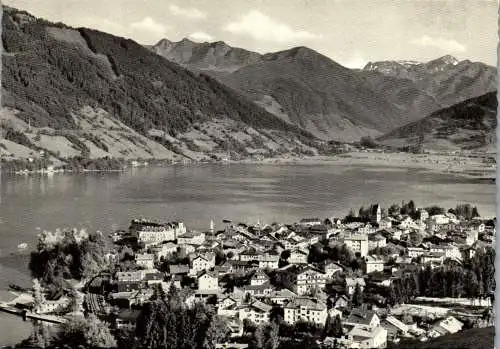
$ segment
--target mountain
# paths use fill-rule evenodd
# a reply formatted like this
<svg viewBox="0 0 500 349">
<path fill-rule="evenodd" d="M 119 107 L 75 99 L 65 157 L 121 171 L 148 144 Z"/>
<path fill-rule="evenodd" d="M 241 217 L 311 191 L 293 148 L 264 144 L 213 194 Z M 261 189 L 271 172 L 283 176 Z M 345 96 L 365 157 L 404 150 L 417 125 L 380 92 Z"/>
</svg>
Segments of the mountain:
<svg viewBox="0 0 500 349">
<path fill-rule="evenodd" d="M 464 100 L 496 90 L 496 79 L 497 69 L 480 62 L 472 62 L 468 60 L 460 61 L 454 57 L 448 55 L 425 63 L 402 61 L 393 61 L 371 62 L 367 64 L 361 73 L 369 80 L 373 79 L 375 82 L 372 86 L 377 87 L 379 81 L 385 78 L 400 80 L 403 85 L 412 84 L 414 91 L 421 91 L 417 99 L 433 99 L 435 103 L 430 108 L 441 108 L 450 106 Z M 379 85 L 379 93 L 393 93 L 401 88 L 397 83 L 387 89 L 387 84 Z M 403 98 L 407 98 L 403 92 L 398 92 Z"/>
<path fill-rule="evenodd" d="M 297 47 L 292 49 L 264 55 L 261 61 L 244 67 L 219 79 L 224 83 L 241 92 L 274 114 L 295 124 L 321 138 L 353 141 L 367 134 L 378 135 L 406 122 L 405 116 L 381 94 L 374 93 L 370 85 L 357 73 L 306 47 Z"/>
<path fill-rule="evenodd" d="M 414 147 L 427 150 L 446 151 L 469 150 L 494 152 L 496 148 L 495 135 L 497 123 L 497 99 L 496 92 L 491 92 L 481 96 L 469 99 L 444 109 L 435 112 L 421 120 L 409 124 L 392 131 L 377 139 L 383 144 L 395 147 Z"/>
<path fill-rule="evenodd" d="M 429 340 L 424 342 L 415 340 L 389 345 L 388 348 L 393 349 L 433 349 L 437 348 L 444 349 L 485 349 L 494 348 L 495 332 L 495 327 L 486 327 L 484 328 L 478 328 L 466 329 L 453 334 L 445 335 L 435 338 Z"/>
<path fill-rule="evenodd" d="M 174 43 L 164 39 L 152 48 L 154 52 L 193 71 L 202 71 L 245 95 L 271 113 L 308 131 L 321 138 L 354 141 L 365 135 L 377 136 L 410 122 L 418 120 L 435 111 L 462 101 L 494 90 L 496 85 L 496 69 L 481 63 L 458 60 L 451 56 L 446 56 L 424 63 L 412 61 L 392 61 L 370 62 L 362 69 L 349 69 L 310 49 L 303 47 L 262 55 L 239 48 L 234 48 L 222 42 L 208 43 L 195 43 L 187 39 Z"/>
<path fill-rule="evenodd" d="M 60 23 L 55 24 L 33 17 L 27 12 L 5 7 L 2 24 L 3 58 L 2 81 L 3 109 L 0 115 L 1 120 L 0 153 L 4 158 L 18 154 L 33 155 L 44 149 L 57 159 L 84 154 L 91 157 L 105 156 L 142 157 L 188 158 L 197 159 L 209 158 L 216 153 L 234 152 L 240 155 L 251 153 L 280 153 L 293 151 L 312 150 L 305 143 L 312 145 L 316 142 L 313 136 L 269 113 L 240 94 L 206 75 L 195 74 L 161 57 L 133 41 L 87 28 L 72 28 Z"/>
<path fill-rule="evenodd" d="M 232 72 L 242 67 L 256 62 L 261 59 L 261 55 L 255 52 L 248 51 L 240 48 L 234 48 L 221 41 L 209 43 L 197 43 L 185 38 L 178 42 L 172 42 L 166 39 L 161 40 L 151 48 L 152 51 L 164 57 L 189 69 L 205 71 L 226 72 Z"/>
</svg>

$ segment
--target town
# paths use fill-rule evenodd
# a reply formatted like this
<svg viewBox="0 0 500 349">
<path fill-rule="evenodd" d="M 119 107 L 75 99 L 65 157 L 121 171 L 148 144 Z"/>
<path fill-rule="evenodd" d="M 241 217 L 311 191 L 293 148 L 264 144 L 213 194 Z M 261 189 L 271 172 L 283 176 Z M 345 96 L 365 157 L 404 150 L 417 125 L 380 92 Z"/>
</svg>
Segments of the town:
<svg viewBox="0 0 500 349">
<path fill-rule="evenodd" d="M 476 208 L 466 203 L 448 210 L 435 206 L 418 209 L 412 200 L 384 208 L 377 203 L 350 213 L 344 218 L 305 218 L 291 224 L 248 224 L 225 220 L 216 227 L 213 220 L 206 231 L 192 231 L 182 222 L 167 222 L 150 219 L 133 219 L 128 229 L 108 234 L 86 232 L 82 230 L 46 232 L 40 235 L 37 250 L 31 253 L 30 269 L 34 280 L 33 290 L 20 291 L 17 301 L 1 305 L 2 309 L 23 309 L 31 314 L 39 314 L 38 329 L 28 341 L 39 347 L 47 347 L 58 338 L 64 338 L 65 344 L 75 333 L 76 322 L 93 333 L 93 339 L 101 341 L 88 347 L 209 348 L 221 347 L 250 348 L 306 347 L 315 348 L 384 348 L 407 342 L 422 342 L 468 329 L 493 326 L 493 316 L 495 219 L 482 219 Z M 51 338 L 44 318 L 59 323 L 61 333 Z M 91 331 L 92 326 L 102 327 L 97 331 Z"/>
</svg>

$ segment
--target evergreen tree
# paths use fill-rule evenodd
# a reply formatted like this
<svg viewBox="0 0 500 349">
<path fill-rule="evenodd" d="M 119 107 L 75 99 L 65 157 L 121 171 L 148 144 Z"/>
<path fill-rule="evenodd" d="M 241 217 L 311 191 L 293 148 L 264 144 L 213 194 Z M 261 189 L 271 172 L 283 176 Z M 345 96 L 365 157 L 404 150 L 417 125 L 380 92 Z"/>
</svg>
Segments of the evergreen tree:
<svg viewBox="0 0 500 349">
<path fill-rule="evenodd" d="M 343 330 L 342 321 L 340 315 L 337 314 L 333 322 L 333 337 L 340 338 L 343 334 Z"/>
<path fill-rule="evenodd" d="M 362 305 L 363 303 L 363 292 L 360 285 L 358 284 L 356 284 L 352 298 L 352 302 L 353 306 L 358 307 Z"/>
</svg>

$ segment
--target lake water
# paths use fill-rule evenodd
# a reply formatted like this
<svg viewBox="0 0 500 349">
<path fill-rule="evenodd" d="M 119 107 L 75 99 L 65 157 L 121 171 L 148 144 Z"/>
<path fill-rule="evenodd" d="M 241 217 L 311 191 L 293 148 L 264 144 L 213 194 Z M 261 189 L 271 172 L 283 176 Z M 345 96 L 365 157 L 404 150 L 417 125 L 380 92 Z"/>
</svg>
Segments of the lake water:
<svg viewBox="0 0 500 349">
<path fill-rule="evenodd" d="M 453 175 L 430 173 L 421 170 L 351 166 L 347 167 L 333 164 L 311 165 L 268 165 L 228 164 L 224 165 L 204 165 L 174 166 L 163 168 L 141 168 L 122 173 L 57 174 L 50 176 L 2 176 L 0 182 L 0 290 L 5 290 L 11 282 L 29 286 L 30 278 L 27 269 L 27 255 L 17 252 L 17 245 L 24 242 L 32 248 L 40 229 L 51 230 L 60 227 L 83 227 L 100 230 L 107 233 L 119 228 L 127 228 L 131 219 L 139 216 L 184 221 L 190 229 L 207 229 L 213 218 L 216 227 L 222 226 L 222 219 L 250 222 L 292 222 L 304 217 L 344 217 L 351 209 L 377 202 L 384 205 L 413 199 L 419 207 L 434 204 L 453 208 L 458 203 L 468 202 L 477 206 L 482 216 L 495 216 L 495 185 L 484 183 Z M 14 317 L 0 313 L 0 345 L 19 342 L 29 334 L 30 326 Z"/>
</svg>

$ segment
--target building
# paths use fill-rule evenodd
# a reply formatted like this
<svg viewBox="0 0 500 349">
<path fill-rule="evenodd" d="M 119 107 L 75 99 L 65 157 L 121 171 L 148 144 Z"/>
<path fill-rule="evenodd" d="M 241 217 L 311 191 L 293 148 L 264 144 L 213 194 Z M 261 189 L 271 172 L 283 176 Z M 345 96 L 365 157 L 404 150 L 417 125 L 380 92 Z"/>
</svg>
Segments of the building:
<svg viewBox="0 0 500 349">
<path fill-rule="evenodd" d="M 298 225 L 305 228 L 308 228 L 323 224 L 322 220 L 318 218 L 302 218 L 298 224 Z"/>
<path fill-rule="evenodd" d="M 261 270 L 257 270 L 253 275 L 250 280 L 250 285 L 253 286 L 262 285 L 270 282 L 270 280 L 267 274 L 266 274 Z"/>
<path fill-rule="evenodd" d="M 371 234 L 373 235 L 369 235 L 368 240 L 369 249 L 371 250 L 372 249 L 385 247 L 387 245 L 387 241 L 385 237 L 380 234 Z"/>
<path fill-rule="evenodd" d="M 350 330 L 347 335 L 348 341 L 348 348 L 370 349 L 375 348 L 385 348 L 387 345 L 387 330 L 381 326 L 377 326 L 366 330 L 359 327 L 355 327 Z"/>
<path fill-rule="evenodd" d="M 152 254 L 137 254 L 135 257 L 135 263 L 140 266 L 144 267 L 146 269 L 153 269 L 154 267 L 154 255 Z"/>
<path fill-rule="evenodd" d="M 379 224 L 382 219 L 382 213 L 381 208 L 379 204 L 376 204 L 372 206 L 371 215 L 371 219 L 373 223 Z"/>
<path fill-rule="evenodd" d="M 444 335 L 453 334 L 459 331 L 461 331 L 464 325 L 463 323 L 452 316 L 450 316 L 445 319 L 441 320 L 433 326 L 430 335 L 431 337 L 435 337 Z"/>
<path fill-rule="evenodd" d="M 424 248 L 418 247 L 408 247 L 407 249 L 407 253 L 410 258 L 416 258 L 426 253 L 426 250 Z"/>
<path fill-rule="evenodd" d="M 215 256 L 211 254 L 198 254 L 191 260 L 190 265 L 190 274 L 195 275 L 204 270 L 210 270 L 210 269 L 215 267 Z"/>
<path fill-rule="evenodd" d="M 216 273 L 212 272 L 203 271 L 197 278 L 197 280 L 198 290 L 207 291 L 218 291 L 219 289 L 218 280 L 218 276 Z"/>
<path fill-rule="evenodd" d="M 178 233 L 186 232 L 183 223 L 161 223 L 148 220 L 137 219 L 132 221 L 131 225 L 129 229 L 132 234 L 137 237 L 139 243 L 149 246 L 168 241 L 174 241 Z"/>
<path fill-rule="evenodd" d="M 354 308 L 351 312 L 348 318 L 344 320 L 343 324 L 347 327 L 357 327 L 365 330 L 369 330 L 372 328 L 380 326 L 380 319 L 377 314 L 373 310 L 369 310 L 361 308 Z"/>
<path fill-rule="evenodd" d="M 329 262 L 331 263 L 327 263 L 324 268 L 325 272 L 325 275 L 330 278 L 332 278 L 334 274 L 339 273 L 343 271 L 343 267 L 339 264 L 334 262 Z"/>
<path fill-rule="evenodd" d="M 428 252 L 421 255 L 421 263 L 424 264 L 430 263 L 431 264 L 442 264 L 445 258 L 445 257 L 444 253 L 434 252 Z"/>
<path fill-rule="evenodd" d="M 457 246 L 451 245 L 435 245 L 430 247 L 430 253 L 435 253 L 444 254 L 444 258 L 460 259 L 462 258 L 462 254 L 460 250 Z"/>
<path fill-rule="evenodd" d="M 344 238 L 344 244 L 355 253 L 359 253 L 362 257 L 366 257 L 368 254 L 368 239 L 367 235 L 363 234 L 352 234 L 345 237 Z"/>
<path fill-rule="evenodd" d="M 366 273 L 369 274 L 375 272 L 383 272 L 384 268 L 384 260 L 377 256 L 373 256 L 371 255 L 366 257 Z"/>
<path fill-rule="evenodd" d="M 474 244 L 478 239 L 478 234 L 479 234 L 478 230 L 468 230 L 466 234 L 466 244 L 470 246 Z"/>
<path fill-rule="evenodd" d="M 284 321 L 290 324 L 294 324 L 300 321 L 305 321 L 314 323 L 318 325 L 324 326 L 328 315 L 326 305 L 317 299 L 304 297 L 299 297 L 291 300 L 291 301 L 284 305 Z"/>
<path fill-rule="evenodd" d="M 345 281 L 346 285 L 346 292 L 348 295 L 352 295 L 354 292 L 357 284 L 358 285 L 359 285 L 362 291 L 366 285 L 364 278 L 358 278 L 346 277 Z"/>
<path fill-rule="evenodd" d="M 159 260 L 163 258 L 166 258 L 179 250 L 179 246 L 171 242 L 167 242 L 166 244 L 159 245 L 151 247 L 151 251 L 155 256 L 157 260 Z"/>
<path fill-rule="evenodd" d="M 177 242 L 178 244 L 187 245 L 201 245 L 205 243 L 206 239 L 205 233 L 201 232 L 190 231 L 185 233 L 181 236 L 177 237 Z"/>
<path fill-rule="evenodd" d="M 408 333 L 409 329 L 409 327 L 405 324 L 393 316 L 390 315 L 381 321 L 381 326 L 387 331 L 387 335 L 390 340 L 393 340 L 399 338 L 400 336 L 404 336 Z"/>
<path fill-rule="evenodd" d="M 295 285 L 297 294 L 300 295 L 305 295 L 310 293 L 316 290 L 321 290 L 325 288 L 327 278 L 326 274 L 309 266 L 301 270 L 296 273 Z"/>
<path fill-rule="evenodd" d="M 308 254 L 309 253 L 299 249 L 296 249 L 290 252 L 290 256 L 288 259 L 288 263 L 293 264 L 307 264 Z"/>
<path fill-rule="evenodd" d="M 266 304 L 258 300 L 254 300 L 249 304 L 245 304 L 238 307 L 238 317 L 240 321 L 244 321 L 244 319 L 249 319 L 254 323 L 258 325 L 264 324 L 270 322 L 270 314 L 272 306 Z"/>
</svg>

